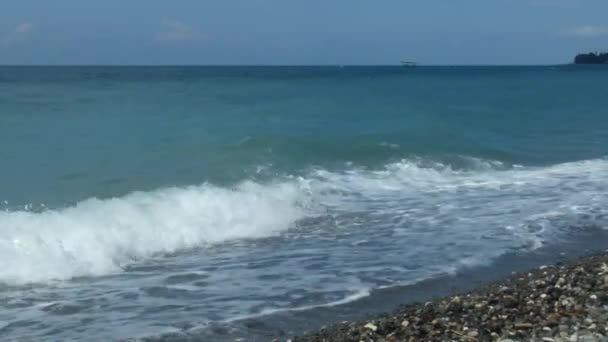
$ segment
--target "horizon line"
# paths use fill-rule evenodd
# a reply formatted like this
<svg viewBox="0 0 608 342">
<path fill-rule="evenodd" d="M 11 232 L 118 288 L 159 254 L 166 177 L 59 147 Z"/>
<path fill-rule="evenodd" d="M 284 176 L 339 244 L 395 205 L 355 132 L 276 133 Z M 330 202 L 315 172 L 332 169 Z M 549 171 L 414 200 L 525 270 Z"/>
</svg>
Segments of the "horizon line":
<svg viewBox="0 0 608 342">
<path fill-rule="evenodd" d="M 65 63 L 37 64 L 0 64 L 0 67 L 400 67 L 409 68 L 400 64 L 135 64 L 131 63 L 121 64 L 91 64 L 79 63 L 69 64 Z M 494 64 L 490 63 L 476 64 L 417 64 L 416 67 L 513 67 L 518 66 L 522 67 L 545 66 L 554 66 L 577 65 L 571 61 L 564 63 L 532 64 Z"/>
</svg>

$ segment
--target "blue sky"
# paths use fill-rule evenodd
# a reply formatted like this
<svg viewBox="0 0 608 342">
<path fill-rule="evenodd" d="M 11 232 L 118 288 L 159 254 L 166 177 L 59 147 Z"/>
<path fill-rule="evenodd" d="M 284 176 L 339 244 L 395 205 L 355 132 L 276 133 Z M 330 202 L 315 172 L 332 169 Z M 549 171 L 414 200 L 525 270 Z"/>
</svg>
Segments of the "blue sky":
<svg viewBox="0 0 608 342">
<path fill-rule="evenodd" d="M 569 62 L 577 52 L 592 50 L 608 50 L 608 0 L 305 0 L 45 0 L 2 0 L 0 7 L 0 64 L 315 64 L 397 64 L 402 59 L 413 59 L 425 64 L 548 64 Z"/>
</svg>

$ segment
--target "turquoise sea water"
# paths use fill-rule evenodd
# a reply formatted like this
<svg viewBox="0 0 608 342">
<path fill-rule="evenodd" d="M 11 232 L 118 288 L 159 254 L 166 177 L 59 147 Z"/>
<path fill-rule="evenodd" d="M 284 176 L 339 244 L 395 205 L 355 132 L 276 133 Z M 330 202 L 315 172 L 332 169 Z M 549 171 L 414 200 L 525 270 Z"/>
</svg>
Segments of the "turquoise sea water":
<svg viewBox="0 0 608 342">
<path fill-rule="evenodd" d="M 0 334 L 9 340 L 27 337 L 37 340 L 143 337 L 181 329 L 203 329 L 211 322 L 226 322 L 287 310 L 304 310 L 356 300 L 380 288 L 412 283 L 464 267 L 486 264 L 508 251 L 527 252 L 580 230 L 608 226 L 608 67 L 550 67 L 0 67 Z"/>
</svg>

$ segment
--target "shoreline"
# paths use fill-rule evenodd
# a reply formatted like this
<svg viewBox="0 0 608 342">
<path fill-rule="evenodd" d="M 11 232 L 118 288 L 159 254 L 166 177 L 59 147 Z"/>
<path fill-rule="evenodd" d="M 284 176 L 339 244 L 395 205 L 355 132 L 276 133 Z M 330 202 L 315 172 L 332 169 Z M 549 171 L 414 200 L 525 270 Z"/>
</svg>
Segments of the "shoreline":
<svg viewBox="0 0 608 342">
<path fill-rule="evenodd" d="M 541 265 L 569 265 L 599 257 L 605 258 L 608 265 L 608 231 L 598 227 L 586 227 L 572 231 L 563 238 L 533 251 L 511 251 L 489 262 L 484 266 L 474 266 L 462 269 L 453 274 L 443 274 L 412 284 L 373 290 L 369 295 L 348 303 L 334 306 L 323 306 L 301 311 L 282 311 L 229 322 L 208 322 L 202 325 L 185 327 L 176 331 L 159 335 L 152 335 L 134 340 L 147 341 L 206 341 L 213 342 L 236 341 L 271 341 L 275 342 L 330 341 L 392 341 L 410 341 L 398 335 L 386 338 L 394 331 L 386 331 L 385 335 L 381 336 L 387 326 L 397 328 L 403 321 L 397 319 L 400 315 L 424 306 L 426 302 L 434 303 L 436 308 L 441 301 L 458 296 L 462 298 L 468 294 L 480 294 L 506 282 L 516 279 L 517 275 L 538 272 Z M 472 339 L 455 334 L 453 339 L 433 339 L 415 338 L 411 341 L 497 341 L 498 337 Z M 365 325 L 371 322 L 379 329 L 369 337 Z M 509 338 L 502 342 L 527 341 L 530 339 Z M 351 336 L 347 334 L 350 328 L 354 329 L 355 335 Z M 570 341 L 570 336 L 566 339 L 554 339 L 554 341 Z M 589 339 L 585 341 L 603 341 L 603 339 Z M 549 267 L 547 273 L 555 268 Z"/>
<path fill-rule="evenodd" d="M 359 321 L 339 323 L 293 338 L 292 342 L 315 341 L 384 341 L 388 342 L 405 341 L 553 341 L 608 341 L 608 250 L 563 263 L 559 262 L 550 266 L 541 266 L 527 272 L 518 272 L 504 279 L 492 282 L 472 291 L 436 299 L 431 302 L 407 304 L 390 313 Z"/>
</svg>

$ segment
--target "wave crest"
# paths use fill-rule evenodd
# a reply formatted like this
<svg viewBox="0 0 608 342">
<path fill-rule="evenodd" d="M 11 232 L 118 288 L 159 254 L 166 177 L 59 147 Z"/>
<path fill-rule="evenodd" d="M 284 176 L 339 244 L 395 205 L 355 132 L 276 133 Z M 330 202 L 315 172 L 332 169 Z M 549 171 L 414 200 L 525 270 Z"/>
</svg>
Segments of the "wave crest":
<svg viewBox="0 0 608 342">
<path fill-rule="evenodd" d="M 351 220 L 366 219 L 363 225 L 375 229 L 378 224 L 387 229 L 394 229 L 396 234 L 409 234 L 409 229 L 438 230 L 455 238 L 468 241 L 482 236 L 504 242 L 519 234 L 523 240 L 538 239 L 538 234 L 549 234 L 547 229 L 530 229 L 530 224 L 546 226 L 575 221 L 589 213 L 593 213 L 591 223 L 604 224 L 607 216 L 601 206 L 608 200 L 608 160 L 602 159 L 568 163 L 539 168 L 508 167 L 498 162 L 470 159 L 467 169 L 421 159 L 412 159 L 389 164 L 378 170 L 353 167 L 338 173 L 318 168 L 302 177 L 284 177 L 269 183 L 244 182 L 231 189 L 208 185 L 164 189 L 148 192 L 138 192 L 119 198 L 85 200 L 70 208 L 37 212 L 22 210 L 0 211 L 0 282 L 13 283 L 42 282 L 55 279 L 67 279 L 78 276 L 95 276 L 118 272 L 127 264 L 159 254 L 173 252 L 232 240 L 273 236 L 289 229 L 307 217 L 328 213 L 334 220 L 342 213 L 365 213 L 361 216 L 344 215 L 340 222 L 345 226 L 362 224 Z M 559 218 L 544 222 L 533 215 L 544 217 L 556 210 Z M 323 231 L 320 225 L 312 230 Z"/>
<path fill-rule="evenodd" d="M 104 200 L 90 199 L 79 203 L 75 206 L 60 210 L 49 210 L 38 213 L 24 211 L 0 212 L 0 258 L 5 266 L 0 268 L 0 280 L 14 283 L 35 282 L 53 279 L 66 279 L 76 276 L 92 276 L 117 272 L 127 263 L 159 253 L 167 253 L 233 239 L 267 237 L 287 229 L 298 219 L 305 215 L 302 194 L 294 184 L 261 185 L 253 182 L 245 182 L 233 190 L 224 189 L 208 185 L 134 193 L 124 197 Z"/>
</svg>

